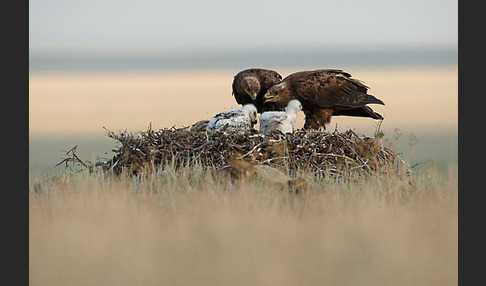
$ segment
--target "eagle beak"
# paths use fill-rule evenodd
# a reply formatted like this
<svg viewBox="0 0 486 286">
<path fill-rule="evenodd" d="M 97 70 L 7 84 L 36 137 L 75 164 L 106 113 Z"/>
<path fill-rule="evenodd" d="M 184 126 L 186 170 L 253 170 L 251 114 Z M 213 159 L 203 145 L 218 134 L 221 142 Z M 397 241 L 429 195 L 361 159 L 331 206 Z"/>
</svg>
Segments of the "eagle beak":
<svg viewBox="0 0 486 286">
<path fill-rule="evenodd" d="M 248 91 L 245 91 L 250 97 L 252 100 L 253 101 L 255 101 L 257 96 L 257 93 L 255 92 L 252 93 Z"/>
<path fill-rule="evenodd" d="M 266 94 L 265 92 L 264 99 L 264 103 L 271 102 L 276 102 L 278 99 L 278 97 L 276 96 L 269 95 L 271 94 L 268 92 Z"/>
</svg>

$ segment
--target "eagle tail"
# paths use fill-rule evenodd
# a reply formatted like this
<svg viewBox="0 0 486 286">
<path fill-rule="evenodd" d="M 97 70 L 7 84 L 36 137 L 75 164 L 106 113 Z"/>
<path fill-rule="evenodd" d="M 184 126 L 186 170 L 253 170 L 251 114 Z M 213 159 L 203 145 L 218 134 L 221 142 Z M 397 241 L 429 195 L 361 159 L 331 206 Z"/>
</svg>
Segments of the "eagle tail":
<svg viewBox="0 0 486 286">
<path fill-rule="evenodd" d="M 382 115 L 378 113 L 373 111 L 374 112 L 369 113 L 369 117 L 370 117 L 377 120 L 382 120 L 384 119 Z"/>
<path fill-rule="evenodd" d="M 383 101 L 377 98 L 372 95 L 368 94 L 366 94 L 366 97 L 363 103 L 368 104 L 378 104 L 385 105 Z"/>
<path fill-rule="evenodd" d="M 361 106 L 363 107 L 348 109 L 336 110 L 334 111 L 333 116 L 344 116 L 363 117 L 367 117 L 372 118 L 378 120 L 382 120 L 384 119 L 382 115 L 372 110 L 370 107 L 366 106 Z"/>
</svg>

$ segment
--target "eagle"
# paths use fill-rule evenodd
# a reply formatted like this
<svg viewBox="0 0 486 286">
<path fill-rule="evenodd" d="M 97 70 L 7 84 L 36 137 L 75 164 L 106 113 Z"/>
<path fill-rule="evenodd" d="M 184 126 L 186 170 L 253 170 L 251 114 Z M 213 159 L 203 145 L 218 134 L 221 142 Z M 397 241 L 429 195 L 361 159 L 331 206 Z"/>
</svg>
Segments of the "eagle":
<svg viewBox="0 0 486 286">
<path fill-rule="evenodd" d="M 262 113 L 265 110 L 273 109 L 272 104 L 267 104 L 264 108 L 264 101 L 263 97 L 269 88 L 276 84 L 280 83 L 282 79 L 281 75 L 275 71 L 266 69 L 256 68 L 251 68 L 238 72 L 234 77 L 232 85 L 232 92 L 238 104 L 242 105 L 251 103 L 255 105 L 258 113 Z"/>
<path fill-rule="evenodd" d="M 246 104 L 240 109 L 233 109 L 223 112 L 216 114 L 208 123 L 206 129 L 208 131 L 213 131 L 218 130 L 223 128 L 227 128 L 235 130 L 249 130 L 253 128 L 257 121 L 257 110 L 254 104 Z"/>
<path fill-rule="evenodd" d="M 384 105 L 383 101 L 367 93 L 369 87 L 365 85 L 358 79 L 351 78 L 351 74 L 339 69 L 320 69 L 318 70 L 297 72 L 289 75 L 279 83 L 271 87 L 264 96 L 264 104 L 273 103 L 284 107 L 291 99 L 298 99 L 302 104 L 305 115 L 304 129 L 325 129 L 325 124 L 329 124 L 332 116 L 344 116 L 367 117 L 379 120 L 384 119 L 381 115 L 375 112 L 365 104 L 379 104 Z"/>
<path fill-rule="evenodd" d="M 260 132 L 266 135 L 270 135 L 274 130 L 278 130 L 285 134 L 286 133 L 293 133 L 293 125 L 297 118 L 297 113 L 302 110 L 302 106 L 299 100 L 294 99 L 290 100 L 286 108 L 286 111 L 268 111 L 261 114 L 259 119 L 260 123 Z"/>
</svg>

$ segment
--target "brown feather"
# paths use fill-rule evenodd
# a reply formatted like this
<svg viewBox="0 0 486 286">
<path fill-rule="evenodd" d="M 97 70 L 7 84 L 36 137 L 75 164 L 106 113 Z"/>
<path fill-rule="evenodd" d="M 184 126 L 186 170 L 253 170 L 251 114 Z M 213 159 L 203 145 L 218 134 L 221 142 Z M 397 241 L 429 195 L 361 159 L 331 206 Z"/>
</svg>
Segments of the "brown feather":
<svg viewBox="0 0 486 286">
<path fill-rule="evenodd" d="M 322 127 L 330 121 L 332 115 L 344 115 L 351 116 L 368 117 L 376 119 L 383 119 L 383 117 L 364 105 L 369 104 L 380 104 L 384 105 L 383 101 L 367 93 L 369 87 L 359 80 L 351 78 L 351 74 L 338 69 L 320 69 L 318 70 L 297 72 L 285 77 L 281 84 L 270 89 L 269 93 L 277 97 L 277 103 L 281 105 L 285 105 L 292 99 L 297 99 L 302 103 L 303 109 L 306 114 L 306 121 L 305 128 L 315 129 L 316 126 Z M 329 110 L 332 111 L 329 116 Z"/>
<path fill-rule="evenodd" d="M 252 103 L 256 106 L 259 113 L 263 112 L 264 108 L 264 101 L 263 97 L 269 88 L 276 84 L 280 83 L 282 79 L 281 75 L 274 71 L 265 69 L 253 68 L 251 69 L 244 70 L 235 75 L 232 86 L 233 94 L 238 104 L 242 105 Z M 250 96 L 250 94 L 257 93 L 256 99 L 254 102 Z"/>
<path fill-rule="evenodd" d="M 379 120 L 383 119 L 382 115 L 374 111 L 369 107 L 367 106 L 363 106 L 363 107 L 348 109 L 335 109 L 333 115 L 334 116 L 344 116 L 363 117 L 367 117 Z"/>
</svg>

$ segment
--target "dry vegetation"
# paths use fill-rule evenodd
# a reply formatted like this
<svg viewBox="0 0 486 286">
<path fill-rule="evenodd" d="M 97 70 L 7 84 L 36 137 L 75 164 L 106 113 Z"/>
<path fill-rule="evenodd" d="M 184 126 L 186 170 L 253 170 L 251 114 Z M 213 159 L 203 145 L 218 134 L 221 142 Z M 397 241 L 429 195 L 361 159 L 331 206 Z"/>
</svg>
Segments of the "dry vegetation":
<svg viewBox="0 0 486 286">
<path fill-rule="evenodd" d="M 266 166 L 275 168 L 286 174 L 295 177 L 299 172 L 311 173 L 317 176 L 349 177 L 356 174 L 366 174 L 371 175 L 382 172 L 405 175 L 409 170 L 407 164 L 391 149 L 383 145 L 382 140 L 383 135 L 378 126 L 375 138 L 361 137 L 351 130 L 340 132 L 336 129 L 332 132 L 303 130 L 297 130 L 292 134 L 283 134 L 277 131 L 270 136 L 265 136 L 256 130 L 244 131 L 225 130 L 210 132 L 199 130 L 199 124 L 197 123 L 190 127 L 178 128 L 167 128 L 156 131 L 151 129 L 134 134 L 126 132 L 116 133 L 108 131 L 107 135 L 118 143 L 119 147 L 112 150 L 115 154 L 111 160 L 94 162 L 83 162 L 73 150 L 68 151 L 66 158 L 58 164 L 78 163 L 83 167 L 91 169 L 98 167 L 118 175 L 125 171 L 130 174 L 153 173 L 156 168 L 191 166 L 198 165 L 218 171 L 228 168 L 249 168 L 253 166 Z"/>
<path fill-rule="evenodd" d="M 62 163 L 69 167 L 63 175 L 50 178 L 31 177 L 29 195 L 29 285 L 342 285 L 457 285 L 457 194 L 457 167 L 439 171 L 432 162 L 410 167 L 393 152 L 396 143 L 376 138 L 362 138 L 351 132 L 322 134 L 316 133 L 267 139 L 257 136 L 224 136 L 220 134 L 186 133 L 181 129 L 166 129 L 135 134 L 109 133 L 118 144 L 114 156 L 102 162 L 87 162 L 78 157 L 74 147 Z M 182 126 L 210 116 L 235 104 L 227 83 L 229 72 L 218 74 L 95 74 L 67 76 L 31 76 L 29 88 L 31 134 L 58 134 L 98 132 L 99 125 L 138 131 L 150 117 L 154 126 Z M 384 115 L 389 126 L 410 128 L 457 128 L 457 73 L 454 67 L 444 69 L 375 71 L 359 70 L 352 74 L 358 78 L 366 78 L 376 94 L 386 95 L 386 110 L 376 110 Z M 363 119 L 339 118 L 334 121 L 341 127 L 354 126 L 369 129 L 370 122 Z M 418 139 L 411 136 L 409 145 L 412 149 Z M 434 104 L 440 95 L 442 105 Z"/>
<path fill-rule="evenodd" d="M 159 164 L 154 171 L 135 175 L 127 167 L 118 175 L 98 169 L 44 180 L 32 180 L 30 191 L 30 254 L 29 265 L 31 285 L 457 285 L 457 169 L 439 172 L 432 163 L 403 177 L 397 172 L 364 172 L 350 174 L 346 177 L 302 171 L 297 174 L 307 182 L 299 193 L 289 192 L 288 175 L 270 166 L 255 165 L 257 175 L 246 180 L 226 180 L 223 173 L 216 177 L 213 170 L 200 164 L 182 166 Z"/>
</svg>

